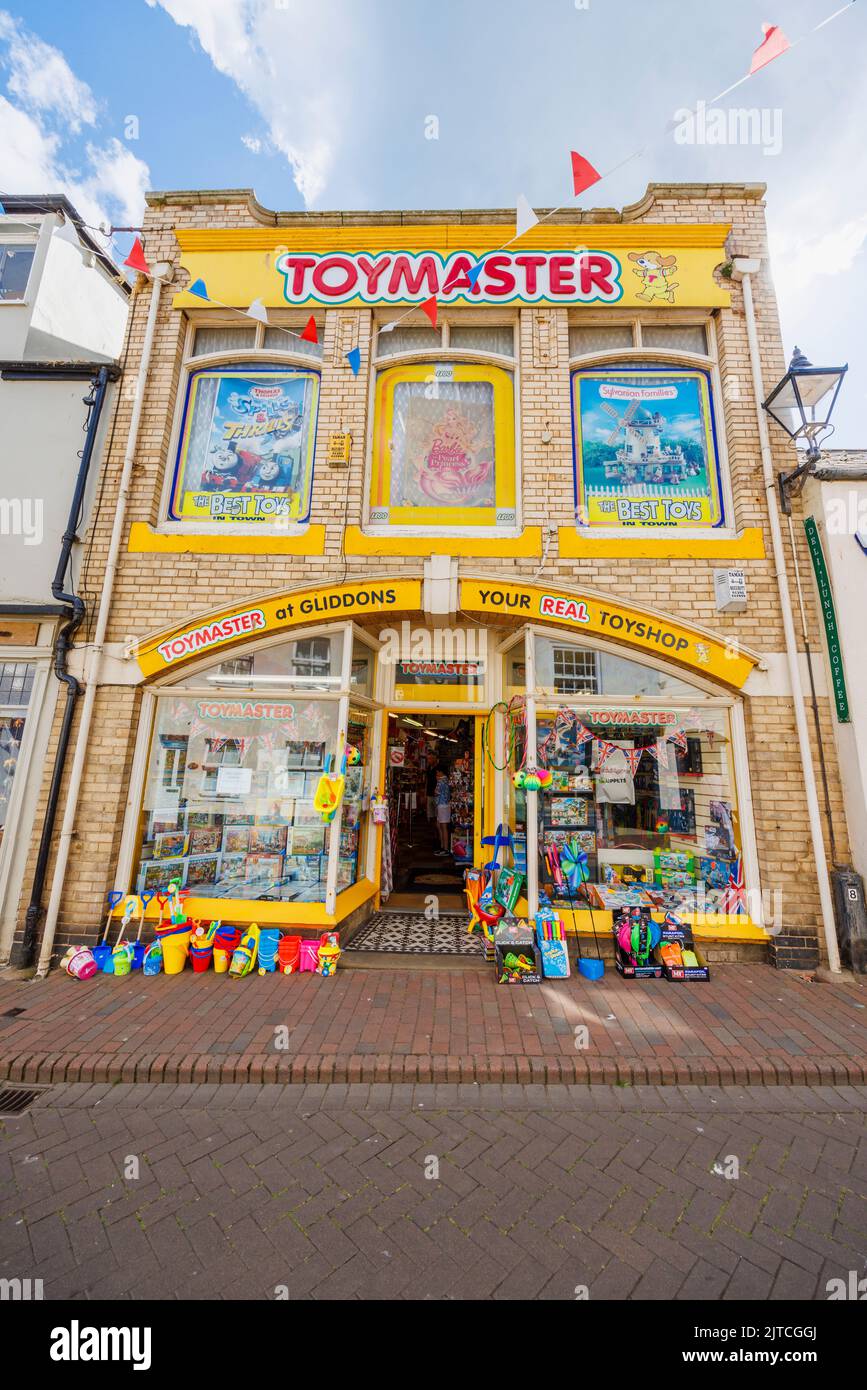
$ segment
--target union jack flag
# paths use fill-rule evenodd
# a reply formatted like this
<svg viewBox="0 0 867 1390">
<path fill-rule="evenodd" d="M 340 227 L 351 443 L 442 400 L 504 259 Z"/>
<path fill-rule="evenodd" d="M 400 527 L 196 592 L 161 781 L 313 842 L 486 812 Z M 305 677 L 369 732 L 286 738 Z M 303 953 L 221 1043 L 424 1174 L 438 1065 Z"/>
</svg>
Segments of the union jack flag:
<svg viewBox="0 0 867 1390">
<path fill-rule="evenodd" d="M 729 877 L 727 886 L 724 891 L 720 904 L 722 911 L 730 915 L 747 912 L 746 893 L 742 860 L 739 856 Z"/>
</svg>

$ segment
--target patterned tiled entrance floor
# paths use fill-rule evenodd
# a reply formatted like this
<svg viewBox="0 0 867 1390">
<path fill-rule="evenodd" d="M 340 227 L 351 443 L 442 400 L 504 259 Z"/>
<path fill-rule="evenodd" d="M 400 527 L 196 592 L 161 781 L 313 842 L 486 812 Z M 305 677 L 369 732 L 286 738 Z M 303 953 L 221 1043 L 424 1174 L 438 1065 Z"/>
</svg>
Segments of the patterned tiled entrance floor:
<svg viewBox="0 0 867 1390">
<path fill-rule="evenodd" d="M 352 939 L 347 950 L 407 954 L 443 954 L 469 956 L 478 960 L 482 954 L 479 936 L 467 933 L 467 914 L 442 914 L 436 918 L 429 918 L 418 912 L 383 912 L 375 914 Z"/>
<path fill-rule="evenodd" d="M 575 1299 L 580 1288 L 596 1300 L 827 1299 L 829 1279 L 862 1278 L 867 1257 L 867 1088 L 424 1086 L 80 1085 L 52 1087 L 29 1111 L 0 1125 L 0 1278 L 43 1278 L 45 1299 L 388 1299 Z"/>
</svg>

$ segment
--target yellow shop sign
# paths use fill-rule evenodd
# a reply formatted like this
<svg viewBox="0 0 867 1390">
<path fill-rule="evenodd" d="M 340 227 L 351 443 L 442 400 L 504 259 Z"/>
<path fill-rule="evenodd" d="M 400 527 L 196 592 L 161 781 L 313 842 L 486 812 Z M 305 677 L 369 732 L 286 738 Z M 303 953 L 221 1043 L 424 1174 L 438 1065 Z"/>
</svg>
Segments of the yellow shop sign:
<svg viewBox="0 0 867 1390">
<path fill-rule="evenodd" d="M 623 605 L 591 593 L 571 594 L 541 587 L 498 583 L 494 581 L 462 580 L 460 602 L 461 611 L 486 614 L 495 620 L 507 616 L 527 622 L 536 621 L 550 622 L 578 633 L 584 632 L 622 642 L 643 652 L 674 660 L 707 677 L 717 678 L 734 687 L 741 689 L 759 659 L 739 646 L 727 645 L 705 632 L 677 622 L 665 616 Z"/>
<path fill-rule="evenodd" d="M 137 652 L 139 666 L 146 677 L 164 674 L 186 662 L 206 656 L 213 650 L 215 655 L 227 646 L 305 624 L 363 617 L 373 613 L 416 611 L 421 607 L 421 582 L 417 580 L 349 584 L 318 589 L 301 590 L 242 605 L 172 629 L 143 642 Z"/>
<path fill-rule="evenodd" d="M 191 282 L 204 281 L 210 302 L 244 307 L 256 299 L 267 307 L 306 306 L 408 305 L 435 297 L 439 303 L 625 306 L 728 306 L 730 292 L 713 274 L 726 259 L 724 246 L 729 227 L 723 224 L 539 224 L 521 237 L 518 247 L 509 225 L 469 224 L 318 226 L 314 223 L 302 228 L 177 229 L 176 234 Z M 184 290 L 173 298 L 175 307 L 203 307 L 203 299 Z"/>
</svg>

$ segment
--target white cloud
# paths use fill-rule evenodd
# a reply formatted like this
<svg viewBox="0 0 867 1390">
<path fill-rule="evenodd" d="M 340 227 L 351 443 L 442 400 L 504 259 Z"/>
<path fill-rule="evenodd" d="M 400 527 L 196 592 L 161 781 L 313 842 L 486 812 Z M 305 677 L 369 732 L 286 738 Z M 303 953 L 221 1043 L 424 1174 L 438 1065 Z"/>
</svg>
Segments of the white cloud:
<svg viewBox="0 0 867 1390">
<path fill-rule="evenodd" d="M 83 125 L 94 126 L 97 115 L 97 103 L 89 86 L 75 76 L 62 54 L 58 50 L 27 31 L 5 11 L 0 11 L 0 40 L 5 40 L 7 47 L 2 63 L 9 71 L 8 90 L 24 109 L 36 113 L 50 113 L 67 124 L 71 132 L 78 132 Z"/>
<path fill-rule="evenodd" d="M 241 138 L 241 142 L 252 154 L 258 154 L 262 152 L 263 145 L 261 139 L 258 137 L 247 134 L 242 134 Z"/>
<path fill-rule="evenodd" d="M 326 189 L 339 148 L 342 122 L 351 121 L 346 84 L 336 80 L 336 71 L 350 71 L 359 60 L 356 35 L 345 5 L 336 10 L 325 0 L 313 6 L 309 0 L 287 0 L 278 6 L 271 0 L 146 0 L 153 9 L 158 5 L 179 25 L 190 28 L 217 70 L 235 83 L 266 124 L 269 144 L 285 157 L 306 207 L 318 202 Z"/>
<path fill-rule="evenodd" d="M 95 127 L 99 106 L 90 88 L 73 73 L 62 54 L 26 30 L 5 11 L 0 11 L 0 66 L 8 72 L 7 90 L 10 100 L 0 94 L 0 187 L 9 192 L 66 194 L 86 223 L 93 227 L 116 221 L 126 226 L 139 224 L 144 208 L 144 194 L 150 182 L 149 167 L 115 136 L 102 144 L 89 140 L 82 154 L 77 141 L 70 141 L 84 126 Z"/>
</svg>

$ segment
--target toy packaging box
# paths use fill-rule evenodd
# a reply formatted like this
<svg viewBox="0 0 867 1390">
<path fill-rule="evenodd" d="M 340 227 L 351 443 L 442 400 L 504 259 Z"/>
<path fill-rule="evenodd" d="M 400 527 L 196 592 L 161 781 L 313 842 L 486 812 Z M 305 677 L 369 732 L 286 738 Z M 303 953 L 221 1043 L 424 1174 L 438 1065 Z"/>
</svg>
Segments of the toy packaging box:
<svg viewBox="0 0 867 1390">
<path fill-rule="evenodd" d="M 495 963 L 498 984 L 539 984 L 542 980 L 542 960 L 533 929 L 525 921 L 510 921 L 495 929 Z"/>
<path fill-rule="evenodd" d="M 668 919 L 661 924 L 661 939 L 653 954 L 659 962 L 666 980 L 674 982 L 698 982 L 710 980 L 709 964 L 699 948 L 695 943 L 691 929 L 688 925 Z"/>
<path fill-rule="evenodd" d="M 652 920 L 649 908 L 642 907 L 623 909 L 613 912 L 614 955 L 616 971 L 625 979 L 660 979 L 663 974 L 663 967 L 652 952 L 648 952 L 646 959 L 640 962 L 622 947 L 620 940 L 620 929 L 627 923 L 633 923 L 636 919 L 636 913 L 640 914 L 643 923 L 649 929 Z"/>
</svg>

